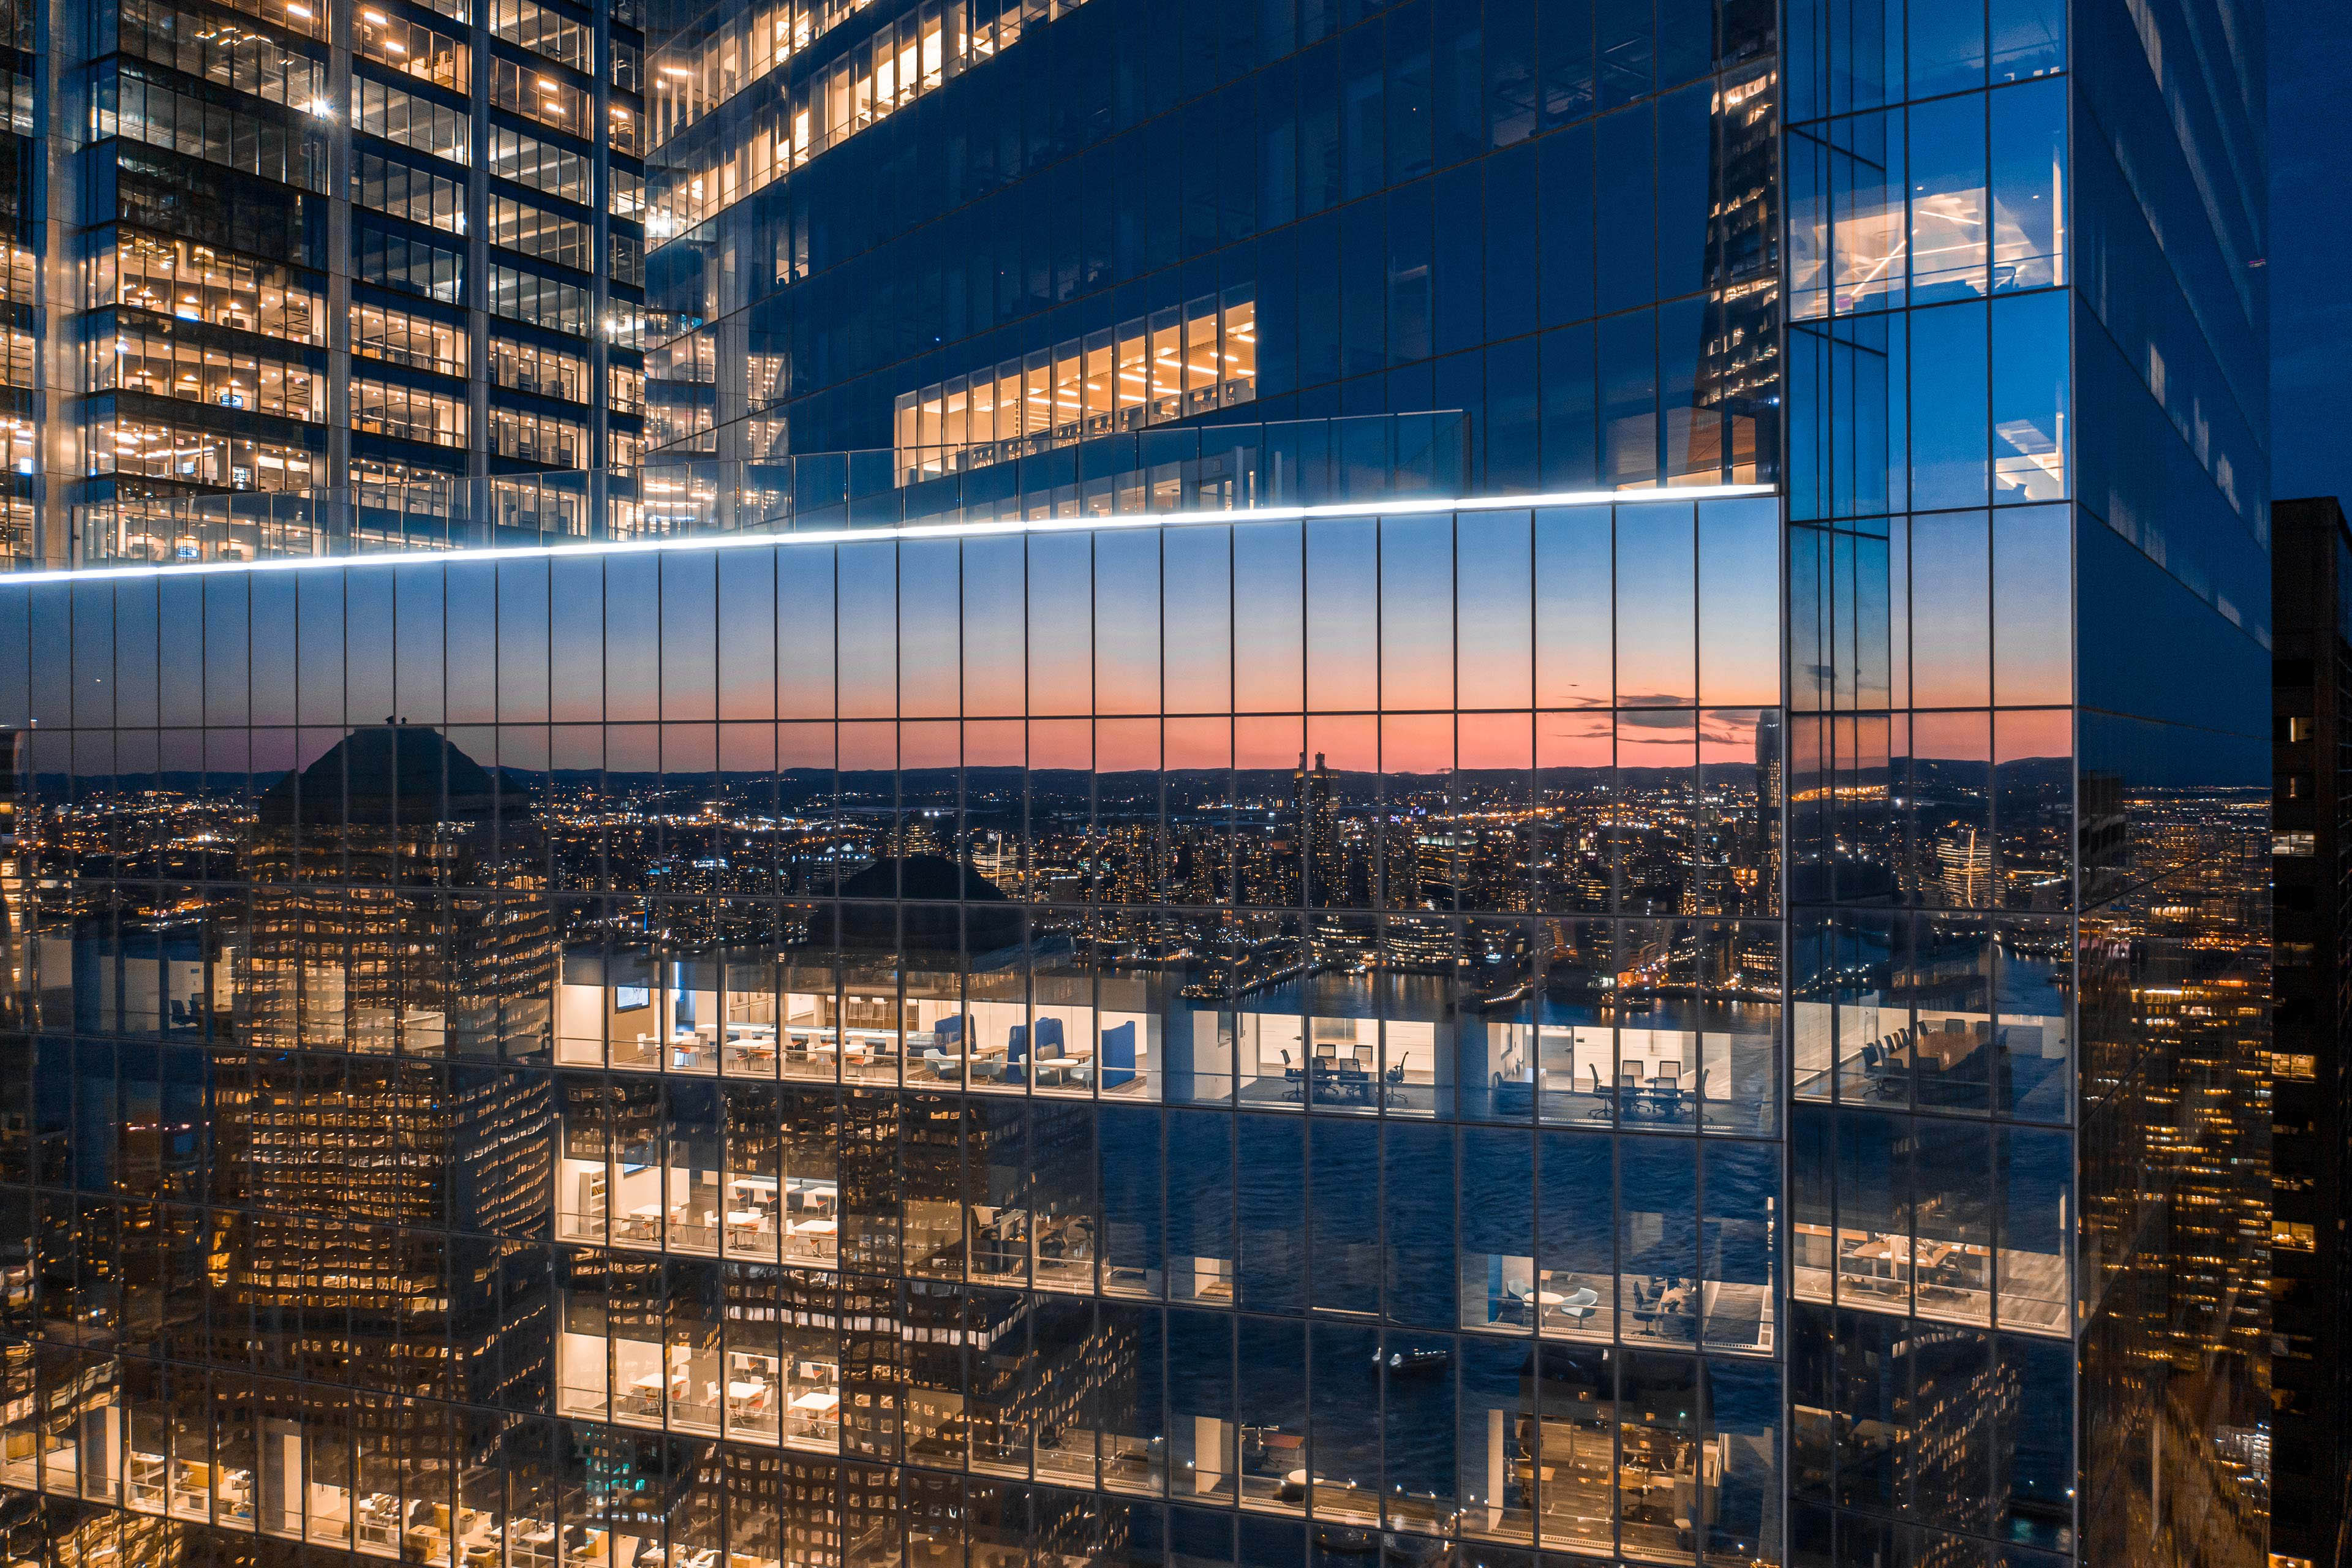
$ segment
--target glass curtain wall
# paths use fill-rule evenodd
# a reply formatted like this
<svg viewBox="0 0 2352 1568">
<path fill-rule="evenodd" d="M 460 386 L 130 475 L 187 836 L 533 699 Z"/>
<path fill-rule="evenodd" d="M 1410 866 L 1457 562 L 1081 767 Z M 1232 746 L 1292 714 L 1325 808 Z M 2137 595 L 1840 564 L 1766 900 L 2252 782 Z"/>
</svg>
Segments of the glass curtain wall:
<svg viewBox="0 0 2352 1568">
<path fill-rule="evenodd" d="M 1791 1546 L 1798 1559 L 1856 1561 L 1894 1550 L 1941 1559 L 2260 1562 L 2260 1290 L 2248 1245 L 2266 1213 L 2265 954 L 2260 736 L 2246 733 L 2267 677 L 2258 472 L 2259 426 L 2232 381 L 2260 312 L 2235 294 L 2199 329 L 2167 333 L 2076 276 L 2077 237 L 2132 264 L 2153 289 L 2215 300 L 2187 255 L 2243 248 L 2260 212 L 2204 213 L 2158 247 L 2142 202 L 2187 217 L 2186 168 L 2221 145 L 2255 146 L 2242 104 L 2181 81 L 2162 63 L 2195 29 L 2172 10 L 2130 37 L 2040 0 L 1951 6 L 1796 7 L 1789 38 L 1790 337 Z M 2218 409 L 2203 433 L 2148 418 L 2184 393 Z M 2152 183 L 2128 193 L 2114 142 L 2143 138 Z M 2154 1362 L 2180 1369 L 2153 1387 L 2133 1370 Z"/>
<path fill-rule="evenodd" d="M 142 576 L 19 590 L 0 602 L 0 704 L 16 730 L 16 1058 L 49 1109 L 7 1142 L 5 1211 L 26 1269 L 5 1478 L 137 1531 L 191 1522 L 438 1563 L 873 1563 L 941 1551 L 1158 1562 L 1171 1542 L 1397 1539 L 1595 1549 L 1652 1562 L 1768 1561 L 1781 1525 L 1784 1290 L 1778 503 L 1771 498 L 1039 533 Z M 1240 1547 L 1182 1549 L 1179 1562 L 1268 1560 Z"/>
</svg>

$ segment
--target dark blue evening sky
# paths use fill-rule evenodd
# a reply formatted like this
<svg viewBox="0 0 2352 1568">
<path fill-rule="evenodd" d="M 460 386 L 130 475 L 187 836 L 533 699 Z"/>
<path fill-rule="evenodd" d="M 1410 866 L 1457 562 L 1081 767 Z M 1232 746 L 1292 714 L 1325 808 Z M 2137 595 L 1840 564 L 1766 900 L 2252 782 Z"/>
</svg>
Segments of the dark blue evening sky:
<svg viewBox="0 0 2352 1568">
<path fill-rule="evenodd" d="M 2346 258 L 2352 255 L 2352 205 L 2344 200 L 2343 172 L 2352 162 L 2352 116 L 2347 116 L 2344 73 L 2352 58 L 2352 9 L 2338 0 L 2272 0 L 2269 23 L 2272 232 L 2268 260 L 2273 315 L 2273 495 L 2284 498 L 2328 493 L 2352 498 L 2351 384 L 2347 384 L 2347 345 L 2352 345 L 2352 297 L 2342 280 Z"/>
</svg>

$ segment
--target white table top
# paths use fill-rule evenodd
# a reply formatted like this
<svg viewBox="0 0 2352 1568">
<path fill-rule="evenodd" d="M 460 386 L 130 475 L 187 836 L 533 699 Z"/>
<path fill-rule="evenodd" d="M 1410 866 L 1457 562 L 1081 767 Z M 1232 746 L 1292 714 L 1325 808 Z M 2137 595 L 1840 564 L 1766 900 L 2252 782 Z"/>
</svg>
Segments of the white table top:
<svg viewBox="0 0 2352 1568">
<path fill-rule="evenodd" d="M 776 1191 L 779 1184 L 775 1178 L 761 1176 L 740 1176 L 730 1180 L 730 1186 L 748 1190 Z"/>
<path fill-rule="evenodd" d="M 730 1381 L 726 1387 L 729 1396 L 739 1400 L 749 1399 L 764 1391 L 768 1385 L 763 1381 L 754 1380 L 747 1382 Z"/>
<path fill-rule="evenodd" d="M 664 1379 L 660 1373 L 651 1373 L 633 1379 L 629 1387 L 649 1391 L 656 1391 L 661 1388 Z"/>
<path fill-rule="evenodd" d="M 736 1226 L 748 1226 L 752 1225 L 765 1217 L 763 1211 L 754 1210 L 730 1211 L 727 1215 L 728 1223 Z"/>
<path fill-rule="evenodd" d="M 790 1228 L 793 1235 L 832 1235 L 837 1233 L 837 1221 L 827 1218 L 812 1220 L 792 1225 Z"/>
<path fill-rule="evenodd" d="M 802 1395 L 792 1400 L 790 1407 L 796 1410 L 814 1411 L 828 1411 L 837 1408 L 840 1397 L 836 1393 L 818 1392 Z"/>
<path fill-rule="evenodd" d="M 628 1211 L 628 1217 L 651 1220 L 662 1218 L 663 1209 L 658 1203 L 640 1206 Z"/>
</svg>

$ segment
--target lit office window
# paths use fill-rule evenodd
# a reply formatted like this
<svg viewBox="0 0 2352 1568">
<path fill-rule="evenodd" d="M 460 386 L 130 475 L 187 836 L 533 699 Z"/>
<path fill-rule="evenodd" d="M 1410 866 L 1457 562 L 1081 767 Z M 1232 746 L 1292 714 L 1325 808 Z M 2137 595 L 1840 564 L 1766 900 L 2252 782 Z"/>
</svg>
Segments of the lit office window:
<svg viewBox="0 0 2352 1568">
<path fill-rule="evenodd" d="M 593 26 L 531 0 L 492 0 L 488 25 L 493 35 L 580 71 L 593 71 Z"/>
<path fill-rule="evenodd" d="M 586 426 L 579 421 L 493 406 L 490 411 L 492 448 L 498 455 L 562 468 L 583 467 L 586 450 Z"/>
<path fill-rule="evenodd" d="M 463 395 L 359 378 L 352 384 L 350 421 L 352 429 L 445 446 L 465 446 L 467 426 L 467 405 Z"/>
<path fill-rule="evenodd" d="M 466 232 L 465 184 L 417 166 L 362 151 L 352 158 L 352 185 L 351 198 L 354 203 L 413 222 L 459 234 Z"/>
<path fill-rule="evenodd" d="M 642 370 L 616 364 L 608 365 L 606 376 L 607 407 L 612 411 L 628 414 L 643 414 L 645 406 L 645 375 Z"/>
<path fill-rule="evenodd" d="M 466 91 L 470 82 L 468 47 L 451 37 L 420 26 L 387 16 L 384 13 L 363 7 L 358 13 L 354 52 L 432 84 L 460 92 Z"/>
<path fill-rule="evenodd" d="M 587 334 L 590 305 L 588 291 L 575 285 L 495 263 L 490 266 L 487 305 L 491 313 L 576 336 Z"/>
<path fill-rule="evenodd" d="M 540 121 L 579 136 L 593 137 L 593 101 L 588 92 L 562 77 L 501 58 L 491 61 L 492 104 Z"/>
<path fill-rule="evenodd" d="M 379 305 L 355 302 L 351 308 L 352 351 L 362 356 L 446 374 L 460 375 L 467 374 L 467 341 L 465 328 L 433 317 Z"/>
<path fill-rule="evenodd" d="M 226 109 L 199 93 L 149 76 L 159 68 L 124 58 L 101 62 L 92 87 L 89 126 L 97 138 L 119 136 L 310 191 L 324 191 L 328 166 L 326 137 L 316 128 L 320 122 L 307 113 Z"/>
<path fill-rule="evenodd" d="M 490 195 L 487 237 L 491 244 L 584 271 L 592 269 L 593 226 L 579 219 L 495 193 Z"/>
<path fill-rule="evenodd" d="M 540 395 L 574 402 L 587 401 L 588 368 L 586 360 L 581 354 L 493 336 L 488 348 L 492 377 L 499 385 Z"/>
<path fill-rule="evenodd" d="M 279 491 L 307 489 L 314 484 L 314 465 L 323 462 L 307 449 L 149 418 L 108 418 L 87 426 L 88 472 L 93 475 L 112 474 L 181 480 L 228 489 Z"/>
<path fill-rule="evenodd" d="M 493 126 L 489 135 L 489 150 L 486 166 L 489 173 L 530 186 L 542 193 L 585 205 L 591 204 L 591 160 L 586 156 L 504 127 Z"/>
<path fill-rule="evenodd" d="M 313 422 L 324 415 L 324 379 L 303 362 L 197 342 L 162 328 L 140 331 L 127 326 L 110 340 L 102 339 L 88 346 L 89 390 L 124 390 L 234 409 L 247 409 Z"/>
<path fill-rule="evenodd" d="M 641 288 L 645 280 L 644 242 L 635 236 L 616 232 L 610 235 L 610 259 L 609 275 L 614 281 Z"/>
<path fill-rule="evenodd" d="M 613 216 L 632 219 L 639 217 L 645 210 L 645 182 L 641 175 L 615 167 L 610 171 L 610 197 L 607 207 Z"/>
<path fill-rule="evenodd" d="M 180 8 L 163 0 L 124 0 L 121 16 L 125 50 L 231 89 L 252 94 L 276 103 L 307 110 L 323 100 L 327 81 L 328 62 L 286 46 L 272 35 Z"/>
<path fill-rule="evenodd" d="M 279 264 L 241 257 L 181 239 L 121 228 L 116 244 L 90 262 L 89 302 L 92 307 L 116 303 L 192 321 L 305 342 L 325 342 L 321 288 L 310 276 Z"/>
<path fill-rule="evenodd" d="M 1085 439 L 1171 422 L 1252 401 L 1256 379 L 1255 308 L 1251 289 L 1243 287 L 1173 308 L 898 397 L 895 414 L 900 483 L 976 468 Z"/>
<path fill-rule="evenodd" d="M 926 6 L 887 24 L 763 109 L 750 113 L 690 163 L 665 174 L 656 202 L 666 232 L 677 233 L 772 182 L 803 163 L 877 123 L 964 68 L 1006 48 L 1046 14 L 1042 5 Z M 682 51 L 656 61 L 653 112 L 667 139 L 737 93 L 746 43 L 751 45 L 752 80 L 804 42 L 847 20 L 855 12 L 827 12 L 803 25 L 778 9 L 765 26 L 753 20 L 748 39 L 730 29 L 719 30 L 700 51 Z"/>
<path fill-rule="evenodd" d="M 355 129 L 393 141 L 416 151 L 461 163 L 468 162 L 469 118 L 465 112 L 361 75 L 354 78 Z"/>
</svg>

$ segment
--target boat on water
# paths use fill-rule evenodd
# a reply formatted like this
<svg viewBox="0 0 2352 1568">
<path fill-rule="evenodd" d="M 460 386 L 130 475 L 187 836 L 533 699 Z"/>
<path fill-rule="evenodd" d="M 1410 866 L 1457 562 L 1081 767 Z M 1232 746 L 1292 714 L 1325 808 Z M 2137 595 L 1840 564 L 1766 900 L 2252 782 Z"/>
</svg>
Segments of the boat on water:
<svg viewBox="0 0 2352 1568">
<path fill-rule="evenodd" d="M 1420 1376 L 1436 1373 L 1450 1365 L 1451 1351 L 1443 1348 L 1413 1347 L 1375 1352 L 1371 1360 L 1376 1368 L 1382 1367 L 1392 1376 Z"/>
</svg>

